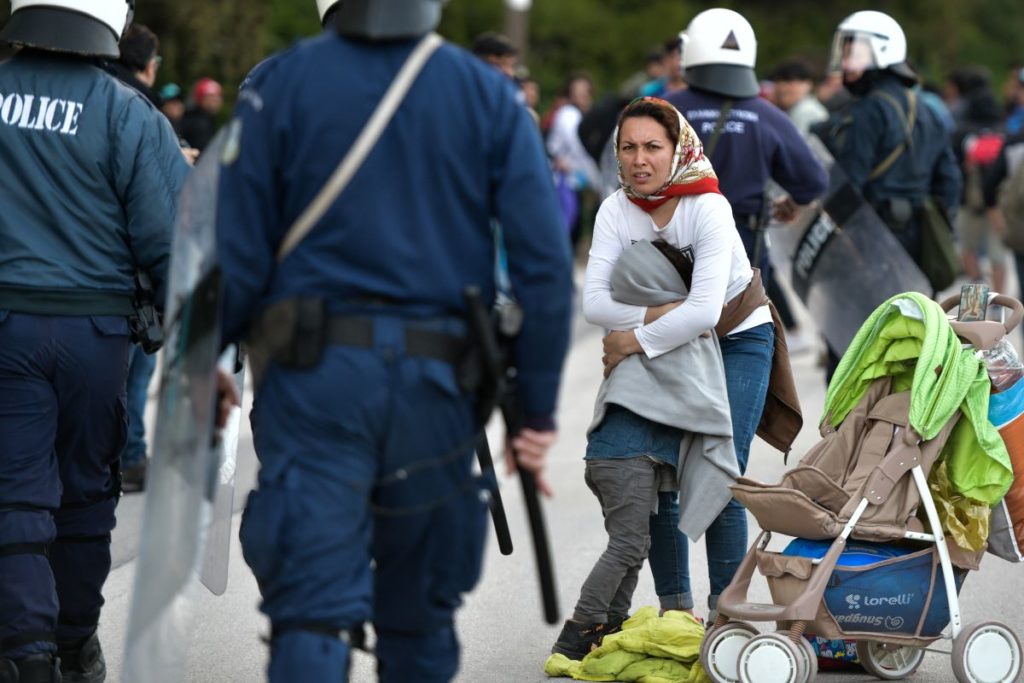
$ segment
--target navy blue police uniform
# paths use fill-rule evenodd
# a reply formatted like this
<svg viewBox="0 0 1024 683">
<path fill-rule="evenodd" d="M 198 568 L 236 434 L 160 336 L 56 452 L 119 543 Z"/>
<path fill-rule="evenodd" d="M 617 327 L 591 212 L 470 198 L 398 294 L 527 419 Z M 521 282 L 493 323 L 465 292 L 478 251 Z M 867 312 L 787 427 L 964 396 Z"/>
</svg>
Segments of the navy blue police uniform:
<svg viewBox="0 0 1024 683">
<path fill-rule="evenodd" d="M 224 153 L 218 205 L 217 247 L 224 278 L 223 313 L 226 341 L 240 340 L 267 307 L 290 299 L 322 300 L 333 329 L 314 368 L 298 369 L 272 359 L 258 383 L 251 420 L 260 468 L 258 486 L 247 502 L 240 533 L 244 555 L 256 577 L 273 630 L 270 681 L 346 680 L 350 634 L 363 622 L 374 622 L 381 681 L 448 681 L 454 676 L 459 658 L 452 614 L 480 576 L 487 510 L 472 464 L 475 425 L 473 398 L 460 387 L 451 351 L 466 344 L 464 288 L 479 285 L 486 301 L 494 299 L 492 217 L 502 223 L 512 284 L 523 308 L 525 321 L 514 351 L 522 409 L 529 427 L 551 428 L 571 315 L 571 261 L 561 228 L 557 203 L 538 132 L 508 79 L 460 48 L 443 44 L 429 61 L 352 182 L 311 232 L 279 265 L 274 256 L 290 225 L 320 191 L 365 124 L 417 41 L 357 42 L 327 31 L 264 63 L 241 96 Z"/>
<path fill-rule="evenodd" d="M 889 168 L 876 179 L 868 179 L 875 168 L 904 142 L 910 90 L 895 74 L 879 73 L 876 81 L 865 95 L 853 101 L 829 130 L 825 140 L 836 161 L 847 173 L 852 184 L 861 190 L 865 198 L 876 210 L 914 260 L 921 263 L 921 235 L 920 216 L 924 200 L 930 196 L 938 200 L 952 219 L 959 207 L 961 192 L 961 174 L 942 122 L 936 113 L 922 102 L 917 103 L 911 143 Z M 878 91 L 885 92 L 900 104 L 900 111 Z M 901 202 L 909 206 L 910 212 L 897 208 Z"/>
<path fill-rule="evenodd" d="M 81 643 L 95 632 L 103 600 L 101 590 L 111 566 L 110 537 L 118 494 L 118 458 L 126 437 L 125 384 L 131 345 L 128 324 L 137 270 L 147 272 L 162 297 L 173 224 L 175 197 L 188 169 L 169 124 L 143 96 L 83 59 L 25 49 L 0 66 L 0 173 L 4 186 L 4 207 L 0 214 L 0 579 L 0 657 L 16 659 Z"/>
<path fill-rule="evenodd" d="M 766 184 L 770 178 L 775 181 L 799 204 L 807 204 L 825 193 L 828 180 L 826 173 L 799 132 L 785 113 L 759 96 L 732 100 L 732 110 L 720 126 L 721 132 L 711 156 L 721 191 L 731 204 L 738 229 L 749 258 L 753 258 L 757 232 L 763 222 Z M 727 97 L 691 87 L 668 95 L 666 99 L 678 109 L 691 124 L 704 144 L 708 144 L 714 133 Z M 761 268 L 764 281 L 770 280 L 770 267 L 767 250 L 763 248 L 761 262 L 753 265 Z"/>
</svg>

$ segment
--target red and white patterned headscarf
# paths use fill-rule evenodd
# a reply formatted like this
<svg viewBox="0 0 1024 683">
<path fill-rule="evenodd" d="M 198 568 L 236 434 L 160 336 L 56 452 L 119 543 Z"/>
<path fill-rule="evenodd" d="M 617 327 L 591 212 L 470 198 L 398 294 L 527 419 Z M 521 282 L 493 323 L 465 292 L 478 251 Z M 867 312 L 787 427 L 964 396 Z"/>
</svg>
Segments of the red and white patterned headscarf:
<svg viewBox="0 0 1024 683">
<path fill-rule="evenodd" d="M 653 97 L 636 98 L 627 106 L 626 110 L 640 102 L 647 103 L 668 110 L 669 114 L 678 117 L 680 132 L 667 182 L 657 191 L 648 195 L 635 191 L 626 181 L 623 175 L 618 143 L 619 129 L 615 129 L 616 156 L 618 164 L 618 177 L 620 186 L 630 200 L 648 212 L 663 204 L 673 197 L 712 193 L 720 193 L 717 176 L 710 162 L 704 154 L 702 143 L 694 130 L 679 111 L 667 101 Z"/>
</svg>

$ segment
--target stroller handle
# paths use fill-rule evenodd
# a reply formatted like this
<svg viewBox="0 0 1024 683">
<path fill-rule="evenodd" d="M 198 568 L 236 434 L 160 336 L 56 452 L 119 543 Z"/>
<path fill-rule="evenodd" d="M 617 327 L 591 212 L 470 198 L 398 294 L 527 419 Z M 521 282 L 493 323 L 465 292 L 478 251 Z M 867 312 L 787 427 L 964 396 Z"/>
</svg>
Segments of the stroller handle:
<svg viewBox="0 0 1024 683">
<path fill-rule="evenodd" d="M 985 320 L 973 322 L 951 321 L 951 325 L 956 333 L 972 342 L 977 348 L 984 349 L 990 348 L 994 343 L 1017 327 L 1024 316 L 1024 305 L 1015 298 L 1002 294 L 996 294 L 989 297 L 989 305 L 999 305 L 1003 306 L 1011 311 L 1009 318 L 1003 323 Z M 948 312 L 959 306 L 960 295 L 955 294 L 942 301 L 941 305 L 944 311 Z"/>
</svg>

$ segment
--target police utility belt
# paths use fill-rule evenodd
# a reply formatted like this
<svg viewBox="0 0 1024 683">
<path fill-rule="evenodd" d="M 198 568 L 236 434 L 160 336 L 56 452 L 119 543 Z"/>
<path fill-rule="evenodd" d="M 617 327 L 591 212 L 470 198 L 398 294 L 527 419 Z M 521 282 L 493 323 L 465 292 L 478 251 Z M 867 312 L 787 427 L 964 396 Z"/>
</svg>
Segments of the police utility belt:
<svg viewBox="0 0 1024 683">
<path fill-rule="evenodd" d="M 374 347 L 374 318 L 370 316 L 342 315 L 328 315 L 325 299 L 295 298 L 277 302 L 266 309 L 250 331 L 251 351 L 261 366 L 270 360 L 286 368 L 300 370 L 311 369 L 319 365 L 325 348 L 331 345 L 365 348 Z M 404 338 L 405 355 L 441 361 L 457 366 L 469 355 L 469 345 L 466 337 L 418 327 L 411 321 L 405 325 Z"/>
</svg>

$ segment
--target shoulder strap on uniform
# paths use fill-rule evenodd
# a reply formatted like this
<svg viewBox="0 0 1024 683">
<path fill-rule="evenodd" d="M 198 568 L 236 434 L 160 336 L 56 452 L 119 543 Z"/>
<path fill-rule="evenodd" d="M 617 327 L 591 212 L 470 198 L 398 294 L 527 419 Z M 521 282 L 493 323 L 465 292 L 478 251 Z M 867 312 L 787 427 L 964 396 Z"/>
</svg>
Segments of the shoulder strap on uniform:
<svg viewBox="0 0 1024 683">
<path fill-rule="evenodd" d="M 718 119 L 717 120 L 711 138 L 708 143 L 704 148 L 705 156 L 709 161 L 716 147 L 724 129 L 725 123 L 733 107 L 734 102 L 730 99 L 723 102 Z"/>
<path fill-rule="evenodd" d="M 353 145 L 322 189 L 289 229 L 277 252 L 276 261 L 281 263 L 319 221 L 348 184 L 376 143 L 428 59 L 444 41 L 439 35 L 432 32 L 423 38 L 409 56 Z"/>
<path fill-rule="evenodd" d="M 895 162 L 912 144 L 912 134 L 914 125 L 916 121 L 917 98 L 913 90 L 907 90 L 908 104 L 908 111 L 905 113 L 900 102 L 891 94 L 878 88 L 871 94 L 892 104 L 903 126 L 904 132 L 904 141 L 891 151 L 889 155 L 872 170 L 868 177 L 868 181 L 873 181 L 888 171 Z"/>
</svg>

